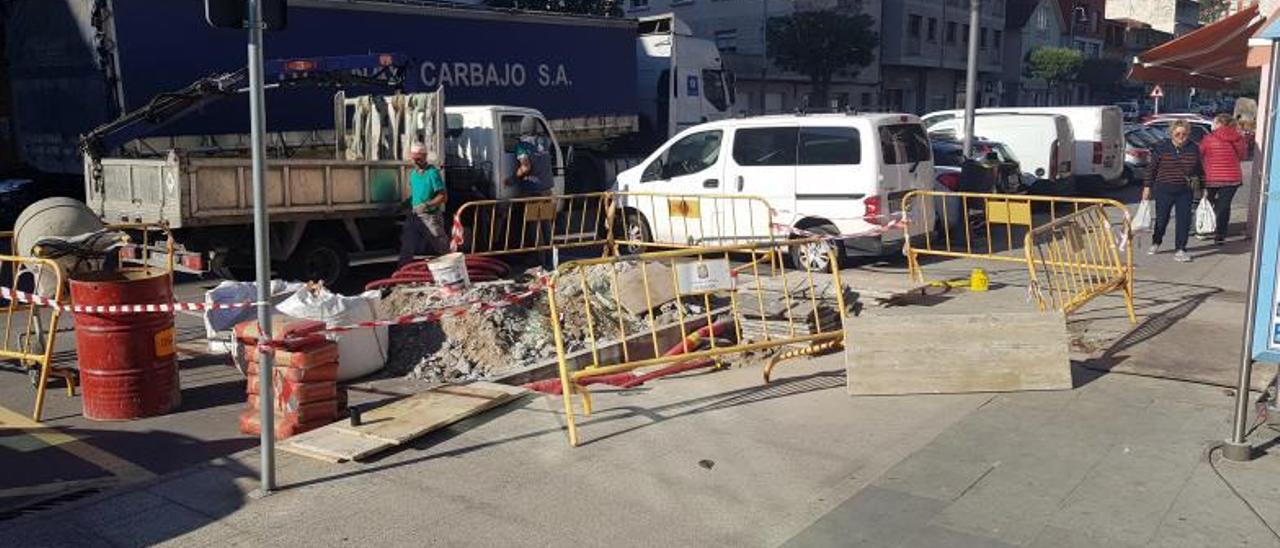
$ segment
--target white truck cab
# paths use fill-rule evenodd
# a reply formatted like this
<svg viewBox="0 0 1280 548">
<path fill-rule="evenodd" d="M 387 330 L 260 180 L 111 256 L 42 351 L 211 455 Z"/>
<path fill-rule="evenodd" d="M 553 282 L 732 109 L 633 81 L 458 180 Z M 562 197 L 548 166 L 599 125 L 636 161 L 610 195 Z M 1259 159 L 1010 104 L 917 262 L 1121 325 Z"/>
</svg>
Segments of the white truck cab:
<svg viewBox="0 0 1280 548">
<path fill-rule="evenodd" d="M 881 256 L 901 248 L 905 237 L 923 233 L 927 223 L 908 221 L 908 229 L 889 228 L 907 191 L 933 188 L 934 171 L 929 143 L 919 119 L 910 114 L 825 114 L 768 116 L 710 122 L 680 132 L 634 168 L 619 174 L 616 189 L 625 192 L 649 192 L 716 197 L 760 197 L 773 209 L 772 219 L 733 219 L 731 208 L 713 208 L 720 218 L 702 220 L 706 223 L 734 223 L 733 235 L 755 230 L 757 238 L 788 237 L 786 229 L 763 228 L 773 223 L 817 233 L 843 236 L 834 244 L 838 259 L 850 255 Z M 703 243 L 682 241 L 687 235 L 674 233 L 664 208 L 651 208 L 626 217 L 646 226 L 625 228 L 631 234 L 645 234 L 657 242 Z M 815 269 L 827 268 L 824 249 L 792 249 L 793 259 Z M 735 226 L 751 222 L 751 227 Z"/>
<path fill-rule="evenodd" d="M 446 175 L 456 178 L 466 177 L 468 181 L 446 181 L 452 190 L 471 185 L 480 198 L 507 199 L 518 197 L 517 188 L 504 183 L 514 174 L 516 164 L 514 153 L 517 142 L 521 139 L 521 123 L 527 117 L 533 119 L 537 129 L 533 138 L 541 143 L 552 158 L 555 183 L 553 194 L 558 195 L 565 193 L 564 158 L 557 139 L 542 114 L 535 109 L 509 106 L 465 106 L 445 108 L 446 130 L 444 142 Z"/>
</svg>

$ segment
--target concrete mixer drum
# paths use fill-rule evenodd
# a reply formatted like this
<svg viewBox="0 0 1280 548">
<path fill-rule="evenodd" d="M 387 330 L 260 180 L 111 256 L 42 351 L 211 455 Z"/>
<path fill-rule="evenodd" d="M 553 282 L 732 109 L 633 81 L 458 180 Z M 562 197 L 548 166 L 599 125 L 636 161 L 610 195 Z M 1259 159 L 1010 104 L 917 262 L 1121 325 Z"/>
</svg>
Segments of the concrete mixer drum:
<svg viewBox="0 0 1280 548">
<path fill-rule="evenodd" d="M 104 224 L 85 203 L 70 198 L 54 197 L 35 202 L 22 211 L 15 222 L 12 243 L 12 253 L 17 256 L 34 257 L 37 243 L 44 239 L 54 237 L 72 237 L 96 232 L 104 229 Z M 39 272 L 38 267 L 19 274 L 30 275 L 34 284 L 33 291 L 42 296 L 51 297 L 55 294 L 57 281 L 53 273 Z M 62 267 L 64 277 L 83 266 L 77 257 L 68 256 L 55 259 Z"/>
</svg>

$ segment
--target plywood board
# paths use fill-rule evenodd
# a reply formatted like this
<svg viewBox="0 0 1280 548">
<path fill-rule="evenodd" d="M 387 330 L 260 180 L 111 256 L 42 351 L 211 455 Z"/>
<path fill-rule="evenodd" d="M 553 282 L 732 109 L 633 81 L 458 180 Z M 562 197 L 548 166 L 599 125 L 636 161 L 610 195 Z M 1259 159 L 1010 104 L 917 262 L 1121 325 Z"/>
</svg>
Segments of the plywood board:
<svg viewBox="0 0 1280 548">
<path fill-rule="evenodd" d="M 398 445 L 415 438 L 516 398 L 526 392 L 524 388 L 493 383 L 479 382 L 466 385 L 449 385 L 437 388 L 363 412 L 361 426 L 351 426 L 345 422 L 336 424 L 339 430 Z"/>
<path fill-rule="evenodd" d="M 1073 388 L 1065 317 L 1061 313 L 1022 313 L 885 315 L 871 315 L 846 321 L 846 362 L 849 394 L 867 395 L 990 392 L 1068 389 Z"/>
<path fill-rule="evenodd" d="M 345 432 L 337 428 L 336 423 L 291 437 L 277 445 L 284 451 L 334 463 L 360 459 L 394 446 L 394 444 Z"/>
<path fill-rule="evenodd" d="M 352 426 L 347 422 L 339 422 L 286 439 L 278 446 L 285 451 L 330 462 L 358 460 L 396 446 L 518 398 L 527 392 L 525 388 L 486 382 L 477 382 L 472 384 L 442 386 L 363 412 L 361 426 Z"/>
</svg>

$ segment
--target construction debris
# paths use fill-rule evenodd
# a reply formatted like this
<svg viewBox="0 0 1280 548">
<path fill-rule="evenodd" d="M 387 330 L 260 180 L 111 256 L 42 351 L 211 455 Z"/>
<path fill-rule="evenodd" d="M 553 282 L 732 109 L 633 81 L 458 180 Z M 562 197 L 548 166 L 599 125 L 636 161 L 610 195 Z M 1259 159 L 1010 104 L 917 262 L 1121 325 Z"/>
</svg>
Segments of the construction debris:
<svg viewBox="0 0 1280 548">
<path fill-rule="evenodd" d="M 555 343 L 546 293 L 540 294 L 485 313 L 446 316 L 436 323 L 423 323 L 391 327 L 387 371 L 430 383 L 457 382 L 490 378 L 503 371 L 515 369 L 555 357 Z M 651 320 L 646 309 L 634 314 L 618 306 L 623 276 L 640 267 L 632 263 L 617 264 L 616 278 L 610 264 L 588 267 L 584 280 L 577 274 L 563 277 L 557 288 L 557 303 L 565 322 L 562 326 L 567 353 L 584 349 L 594 328 L 597 342 L 616 339 L 620 320 L 627 335 L 639 334 L 650 328 Z M 382 317 L 394 318 L 466 303 L 502 301 L 505 296 L 526 291 L 530 284 L 505 280 L 477 283 L 463 293 L 443 294 L 431 286 L 403 285 L 391 289 L 381 301 Z M 666 302 L 656 308 L 652 322 L 661 325 L 678 321 L 677 302 Z M 683 302 L 685 314 L 706 314 L 704 303 Z M 590 308 L 591 325 L 587 320 L 586 307 Z M 584 286 L 589 298 L 584 298 Z"/>
</svg>

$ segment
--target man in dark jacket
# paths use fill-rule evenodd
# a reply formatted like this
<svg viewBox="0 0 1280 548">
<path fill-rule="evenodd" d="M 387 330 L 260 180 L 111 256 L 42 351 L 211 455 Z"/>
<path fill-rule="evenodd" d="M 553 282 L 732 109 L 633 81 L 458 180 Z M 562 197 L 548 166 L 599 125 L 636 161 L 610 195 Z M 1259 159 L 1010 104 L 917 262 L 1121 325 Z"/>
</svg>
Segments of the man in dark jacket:
<svg viewBox="0 0 1280 548">
<path fill-rule="evenodd" d="M 1178 120 L 1170 126 L 1170 138 L 1159 143 L 1152 149 L 1147 181 L 1143 190 L 1143 201 L 1154 197 L 1156 214 L 1152 237 L 1152 244 L 1148 251 L 1149 256 L 1158 253 L 1167 227 L 1171 211 L 1176 215 L 1174 259 L 1179 262 L 1190 262 L 1191 258 L 1186 252 L 1191 225 L 1191 204 L 1194 194 L 1194 182 L 1201 174 L 1201 160 L 1198 148 L 1190 139 L 1190 128 L 1186 121 Z"/>
<path fill-rule="evenodd" d="M 1199 146 L 1202 158 L 1204 175 L 1205 196 L 1213 205 L 1216 220 L 1215 243 L 1221 244 L 1225 239 L 1230 218 L 1230 207 L 1235 194 L 1242 182 L 1241 162 L 1247 158 L 1247 149 L 1244 137 L 1235 127 L 1235 120 L 1231 115 L 1222 114 L 1215 118 L 1212 133 L 1203 138 Z"/>
</svg>

